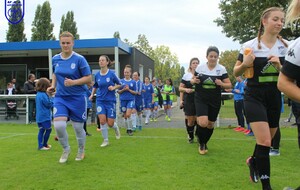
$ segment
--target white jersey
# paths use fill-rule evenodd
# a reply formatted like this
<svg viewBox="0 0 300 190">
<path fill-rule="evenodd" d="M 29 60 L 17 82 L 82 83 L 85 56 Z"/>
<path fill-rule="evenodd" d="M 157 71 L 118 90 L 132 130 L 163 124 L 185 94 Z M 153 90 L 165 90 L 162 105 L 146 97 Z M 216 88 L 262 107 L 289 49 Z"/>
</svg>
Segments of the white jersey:
<svg viewBox="0 0 300 190">
<path fill-rule="evenodd" d="M 285 58 L 285 62 L 282 68 L 281 72 L 290 78 L 297 81 L 297 85 L 300 87 L 300 47 L 300 38 L 297 38 L 295 41 L 290 44 L 286 55 Z"/>
</svg>

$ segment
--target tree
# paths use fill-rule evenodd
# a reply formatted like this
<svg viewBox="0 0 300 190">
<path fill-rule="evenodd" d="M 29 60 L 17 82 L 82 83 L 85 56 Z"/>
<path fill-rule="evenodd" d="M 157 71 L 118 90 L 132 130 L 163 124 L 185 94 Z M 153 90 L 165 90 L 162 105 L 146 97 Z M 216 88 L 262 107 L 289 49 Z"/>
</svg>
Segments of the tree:
<svg viewBox="0 0 300 190">
<path fill-rule="evenodd" d="M 162 45 L 157 47 L 156 47 L 153 52 L 153 56 L 152 58 L 154 61 L 155 72 L 155 76 L 163 80 L 170 78 L 173 80 L 173 85 L 178 86 L 181 80 L 181 70 L 177 55 L 171 53 L 169 47 Z"/>
<path fill-rule="evenodd" d="M 74 20 L 74 15 L 73 11 L 68 11 L 66 15 L 67 16 L 63 15 L 61 19 L 61 23 L 60 27 L 59 36 L 63 31 L 67 31 L 73 34 L 74 38 L 75 39 L 79 39 L 79 34 L 77 33 L 77 29 L 76 22 Z"/>
<path fill-rule="evenodd" d="M 153 56 L 153 49 L 150 45 L 148 40 L 144 34 L 140 34 L 138 35 L 138 39 L 133 45 L 134 47 L 138 49 L 146 55 L 152 58 Z"/>
<path fill-rule="evenodd" d="M 113 35 L 114 39 L 115 38 L 121 39 L 119 31 L 116 31 Z"/>
<path fill-rule="evenodd" d="M 289 3 L 289 0 L 267 0 L 263 1 L 251 0 L 221 0 L 219 4 L 219 8 L 222 16 L 213 21 L 223 28 L 222 32 L 226 34 L 227 37 L 231 37 L 235 41 L 239 41 L 241 44 L 257 36 L 259 24 L 260 24 L 260 18 L 261 14 L 266 8 L 276 6 L 286 9 Z M 281 35 L 285 38 L 289 40 L 294 38 L 300 34 L 293 34 L 289 28 L 281 30 Z"/>
<path fill-rule="evenodd" d="M 228 51 L 221 52 L 219 59 L 220 64 L 221 64 L 226 67 L 227 72 L 229 76 L 229 78 L 232 83 L 236 81 L 234 76 L 233 74 L 233 70 L 235 63 L 236 63 L 239 52 L 238 50 L 226 50 Z"/>
<path fill-rule="evenodd" d="M 136 42 L 132 43 L 127 39 L 124 39 L 125 42 L 134 47 L 138 49 L 153 60 L 154 60 L 154 69 L 155 67 L 154 75 L 160 79 L 164 80 L 168 78 L 171 78 L 173 82 L 173 85 L 178 87 L 182 77 L 184 73 L 184 67 L 180 67 L 179 61 L 177 56 L 176 54 L 172 54 L 169 47 L 163 45 L 159 46 L 154 49 L 152 47 L 149 43 L 148 39 L 147 38 L 144 34 L 139 34 Z M 115 31 L 114 36 L 115 37 L 120 37 L 120 33 Z"/>
<path fill-rule="evenodd" d="M 32 41 L 47 40 L 55 40 L 55 35 L 54 37 L 53 30 L 54 25 L 55 24 L 51 23 L 51 9 L 49 1 L 45 1 L 42 6 L 40 5 L 38 5 L 36 10 L 34 19 L 32 23 L 32 34 L 31 39 Z"/>
</svg>

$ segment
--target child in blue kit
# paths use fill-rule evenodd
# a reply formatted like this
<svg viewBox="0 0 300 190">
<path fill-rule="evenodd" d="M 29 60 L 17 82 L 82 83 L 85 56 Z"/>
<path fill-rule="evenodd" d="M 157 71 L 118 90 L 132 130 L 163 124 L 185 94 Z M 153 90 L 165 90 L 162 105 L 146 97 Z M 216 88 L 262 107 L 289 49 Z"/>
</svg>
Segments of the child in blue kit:
<svg viewBox="0 0 300 190">
<path fill-rule="evenodd" d="M 52 94 L 46 92 L 48 87 L 50 87 L 50 81 L 46 78 L 40 78 L 37 83 L 36 86 L 37 93 L 36 98 L 36 121 L 39 129 L 38 136 L 38 150 L 49 150 L 51 147 L 51 145 L 47 143 L 50 136 L 52 130 L 51 125 L 51 110 L 53 106 L 52 95 Z"/>
</svg>

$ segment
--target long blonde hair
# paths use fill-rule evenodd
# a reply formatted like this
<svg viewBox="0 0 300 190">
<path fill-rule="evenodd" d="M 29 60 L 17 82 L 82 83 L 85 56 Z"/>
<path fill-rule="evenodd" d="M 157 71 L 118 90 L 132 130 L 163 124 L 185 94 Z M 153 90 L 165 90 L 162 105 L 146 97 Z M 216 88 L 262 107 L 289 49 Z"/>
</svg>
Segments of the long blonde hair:
<svg viewBox="0 0 300 190">
<path fill-rule="evenodd" d="M 294 27 L 293 22 L 299 19 L 300 15 L 300 0 L 292 0 L 291 3 L 290 3 L 286 13 L 285 24 L 286 26 L 290 26 L 293 30 Z"/>
</svg>

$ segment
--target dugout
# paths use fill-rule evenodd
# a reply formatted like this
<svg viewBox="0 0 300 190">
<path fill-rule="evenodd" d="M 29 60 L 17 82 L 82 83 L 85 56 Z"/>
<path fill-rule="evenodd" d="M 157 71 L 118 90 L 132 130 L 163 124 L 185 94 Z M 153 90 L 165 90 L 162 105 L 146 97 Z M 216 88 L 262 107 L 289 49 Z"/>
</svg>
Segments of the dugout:
<svg viewBox="0 0 300 190">
<path fill-rule="evenodd" d="M 20 42 L 16 42 L 0 43 L 0 94 L 2 94 L 6 88 L 6 84 L 13 78 L 17 78 L 17 85 L 23 88 L 23 84 L 27 79 L 28 74 L 32 73 L 36 75 L 36 78 L 44 77 L 51 78 L 48 73 L 51 73 L 51 61 L 53 56 L 61 51 L 58 40 L 54 41 L 42 41 Z M 135 48 L 130 46 L 124 42 L 117 38 L 108 38 L 106 39 L 89 39 L 75 40 L 74 51 L 84 56 L 87 60 L 94 74 L 99 70 L 99 66 L 98 62 L 99 56 L 104 54 L 109 56 L 111 60 L 116 62 L 110 69 L 114 69 L 120 78 L 123 78 L 123 70 L 126 64 L 132 65 L 133 71 L 139 71 L 141 75 L 141 79 L 148 75 L 151 79 L 154 75 L 154 61 L 150 58 Z"/>
</svg>

